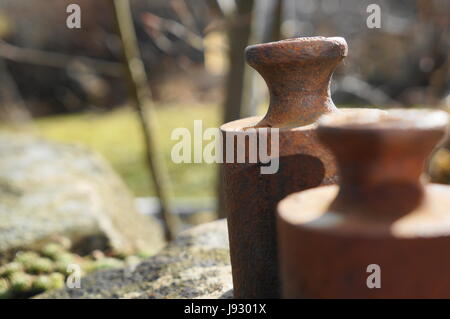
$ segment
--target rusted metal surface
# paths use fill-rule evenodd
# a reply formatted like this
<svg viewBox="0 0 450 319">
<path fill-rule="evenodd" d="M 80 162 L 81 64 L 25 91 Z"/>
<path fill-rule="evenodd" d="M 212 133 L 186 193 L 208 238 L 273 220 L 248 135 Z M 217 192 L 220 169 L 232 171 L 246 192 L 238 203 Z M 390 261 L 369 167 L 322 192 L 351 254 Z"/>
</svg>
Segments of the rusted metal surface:
<svg viewBox="0 0 450 319">
<path fill-rule="evenodd" d="M 338 37 L 333 38 L 315 37 L 305 37 L 303 38 L 289 39 L 281 41 L 249 46 L 246 50 L 247 63 L 259 72 L 266 82 L 270 93 L 270 105 L 266 116 L 258 123 L 257 127 L 271 127 L 298 126 L 311 124 L 323 114 L 337 110 L 329 93 L 330 79 L 336 67 L 347 55 L 348 49 L 345 39 Z"/>
<path fill-rule="evenodd" d="M 428 157 L 439 141 L 444 137 L 449 122 L 446 112 L 422 110 L 360 111 L 348 110 L 323 117 L 319 122 L 318 134 L 323 143 L 334 152 L 339 167 L 340 185 L 326 186 L 293 194 L 281 201 L 278 207 L 278 228 L 283 298 L 450 298 L 450 281 L 448 275 L 450 263 L 450 186 L 427 184 L 423 172 Z M 368 265 L 379 265 L 379 288 L 368 285 Z"/>
<path fill-rule="evenodd" d="M 276 298 L 280 296 L 280 288 L 277 252 L 276 219 L 276 206 L 279 200 L 294 192 L 322 185 L 331 184 L 336 181 L 336 169 L 333 157 L 317 140 L 315 120 L 322 114 L 335 111 L 336 109 L 329 95 L 330 80 L 334 69 L 347 53 L 347 46 L 344 39 L 316 37 L 294 39 L 252 46 L 248 47 L 246 51 L 247 60 L 264 78 L 270 90 L 270 106 L 266 117 L 251 117 L 224 124 L 221 128 L 224 137 L 232 135 L 237 137 L 248 136 L 248 141 L 260 137 L 265 128 L 279 128 L 279 153 L 276 157 L 279 161 L 279 170 L 274 174 L 261 174 L 262 162 L 250 163 L 249 158 L 250 142 L 240 145 L 235 144 L 230 147 L 224 147 L 224 154 L 231 151 L 238 152 L 246 151 L 245 163 L 223 163 L 222 168 L 224 181 L 225 203 L 229 229 L 230 248 L 233 276 L 234 294 L 235 298 Z M 258 152 L 262 145 L 258 144 Z"/>
</svg>

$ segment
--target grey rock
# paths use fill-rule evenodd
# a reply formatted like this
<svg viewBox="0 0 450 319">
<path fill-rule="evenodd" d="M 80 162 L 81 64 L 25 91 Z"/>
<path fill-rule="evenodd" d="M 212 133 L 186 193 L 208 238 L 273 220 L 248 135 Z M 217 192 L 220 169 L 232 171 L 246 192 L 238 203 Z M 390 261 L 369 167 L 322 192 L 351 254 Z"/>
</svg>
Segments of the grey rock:
<svg viewBox="0 0 450 319">
<path fill-rule="evenodd" d="M 79 146 L 55 143 L 36 137 L 22 134 L 0 133 L 0 258 L 18 249 L 36 249 L 56 236 L 64 236 L 70 238 L 79 251 L 105 247 L 106 244 L 120 251 L 129 252 L 140 250 L 157 252 L 164 246 L 163 234 L 157 221 L 136 212 L 132 197 L 124 184 L 110 166 L 98 155 Z"/>
<path fill-rule="evenodd" d="M 92 298 L 98 299 L 107 298 L 232 298 L 232 281 L 226 220 L 219 220 L 192 228 L 182 233 L 171 243 L 159 253 L 143 262 L 133 269 L 128 268 L 98 271 L 81 279 L 81 288 L 65 289 L 44 294 L 37 297 L 41 299 Z"/>
</svg>

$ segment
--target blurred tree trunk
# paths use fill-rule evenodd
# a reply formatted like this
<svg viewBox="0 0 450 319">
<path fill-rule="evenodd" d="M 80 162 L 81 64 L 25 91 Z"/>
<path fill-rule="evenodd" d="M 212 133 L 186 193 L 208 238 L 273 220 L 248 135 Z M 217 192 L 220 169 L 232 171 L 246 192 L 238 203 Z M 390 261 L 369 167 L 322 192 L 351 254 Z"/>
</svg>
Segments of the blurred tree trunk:
<svg viewBox="0 0 450 319">
<path fill-rule="evenodd" d="M 0 95 L 1 99 L 0 104 L 0 122 L 6 123 L 12 125 L 32 125 L 32 117 L 22 98 L 15 82 L 10 73 L 4 60 L 0 58 Z"/>
<path fill-rule="evenodd" d="M 283 6 L 284 0 L 260 0 L 256 3 L 254 11 L 255 11 L 252 26 L 252 30 L 250 43 L 265 43 L 280 40 L 281 36 L 281 29 Z M 259 74 L 254 69 L 247 65 L 245 69 L 244 94 L 243 99 L 242 116 L 245 117 L 256 116 L 259 107 L 268 95 L 267 87 Z"/>
<path fill-rule="evenodd" d="M 236 0 L 236 12 L 227 20 L 227 33 L 229 46 L 228 57 L 230 65 L 226 82 L 226 91 L 224 105 L 224 114 L 223 121 L 227 122 L 238 119 L 241 115 L 244 80 L 244 73 L 245 63 L 244 50 L 249 41 L 251 30 L 252 12 L 254 1 L 252 0 Z"/>
<path fill-rule="evenodd" d="M 235 0 L 236 6 L 234 14 L 227 17 L 227 32 L 229 47 L 228 55 L 229 63 L 229 69 L 226 82 L 225 95 L 225 100 L 223 106 L 224 111 L 223 118 L 224 123 L 232 121 L 241 117 L 244 83 L 245 58 L 244 53 L 245 48 L 248 44 L 250 38 L 252 21 L 252 12 L 254 4 L 254 0 Z M 223 177 L 221 169 L 219 167 L 218 190 L 218 214 L 219 218 L 225 218 L 223 192 Z"/>
<path fill-rule="evenodd" d="M 283 18 L 283 6 L 284 0 L 269 0 L 270 4 L 269 8 L 265 15 L 261 15 L 258 19 L 266 19 L 267 21 L 263 34 L 263 42 L 268 42 L 280 40 L 281 36 L 281 25 Z"/>
<path fill-rule="evenodd" d="M 116 16 L 119 32 L 122 42 L 124 54 L 124 63 L 126 67 L 128 78 L 128 82 L 132 96 L 134 105 L 138 113 L 143 132 L 146 149 L 146 156 L 153 180 L 156 192 L 160 202 L 162 216 L 165 227 L 165 233 L 167 241 L 173 239 L 179 227 L 179 221 L 177 217 L 171 209 L 169 192 L 170 192 L 168 175 L 160 152 L 157 148 L 153 133 L 155 129 L 153 114 L 148 114 L 153 108 L 151 105 L 151 93 L 148 84 L 147 76 L 139 50 L 134 27 L 130 5 L 128 0 L 114 0 L 114 11 Z"/>
</svg>

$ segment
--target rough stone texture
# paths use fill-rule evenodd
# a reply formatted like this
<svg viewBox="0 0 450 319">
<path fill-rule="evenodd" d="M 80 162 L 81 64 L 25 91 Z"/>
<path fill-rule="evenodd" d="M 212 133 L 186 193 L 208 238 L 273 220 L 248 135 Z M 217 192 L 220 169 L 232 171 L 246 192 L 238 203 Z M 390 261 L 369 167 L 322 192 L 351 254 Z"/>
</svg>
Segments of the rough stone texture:
<svg viewBox="0 0 450 319">
<path fill-rule="evenodd" d="M 58 144 L 39 138 L 21 134 L 0 133 L 0 257 L 21 248 L 37 248 L 56 235 L 63 235 L 70 238 L 79 249 L 89 249 L 108 244 L 120 251 L 149 250 L 157 251 L 164 245 L 162 232 L 158 223 L 149 217 L 138 214 L 135 210 L 132 197 L 123 183 L 108 164 L 99 156 L 79 146 Z"/>
<path fill-rule="evenodd" d="M 135 269 L 120 269 L 99 271 L 82 279 L 80 289 L 65 289 L 38 296 L 37 298 L 48 298 L 52 299 L 67 298 L 232 298 L 232 282 L 229 255 L 227 227 L 225 219 L 192 228 L 180 234 L 177 239 L 156 255 L 138 265 Z"/>
</svg>

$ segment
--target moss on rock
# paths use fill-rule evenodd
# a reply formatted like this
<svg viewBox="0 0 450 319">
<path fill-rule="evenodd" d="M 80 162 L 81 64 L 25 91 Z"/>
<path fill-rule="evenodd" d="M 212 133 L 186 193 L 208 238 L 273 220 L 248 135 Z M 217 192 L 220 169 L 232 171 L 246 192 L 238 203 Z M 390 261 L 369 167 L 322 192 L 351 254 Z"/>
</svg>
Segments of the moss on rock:
<svg viewBox="0 0 450 319">
<path fill-rule="evenodd" d="M 104 252 L 94 251 L 90 255 L 80 256 L 67 250 L 70 246 L 65 245 L 59 241 L 57 242 L 48 244 L 38 251 L 18 251 L 14 257 L 8 262 L 0 267 L 0 298 L 26 298 L 31 297 L 37 294 L 57 289 L 62 289 L 65 285 L 66 280 L 71 273 L 70 265 L 75 264 L 79 266 L 81 271 L 82 276 L 90 272 L 100 269 L 108 269 L 119 268 L 126 264 L 135 265 L 143 260 L 134 254 L 129 256 L 111 251 Z M 49 258 L 50 254 L 53 259 Z"/>
<path fill-rule="evenodd" d="M 170 244 L 158 254 L 133 267 L 127 267 L 119 269 L 98 271 L 81 279 L 81 289 L 71 289 L 67 288 L 38 296 L 38 298 L 169 298 L 231 298 L 232 281 L 229 254 L 227 228 L 225 219 L 216 222 L 200 225 L 180 234 L 176 240 Z"/>
</svg>

